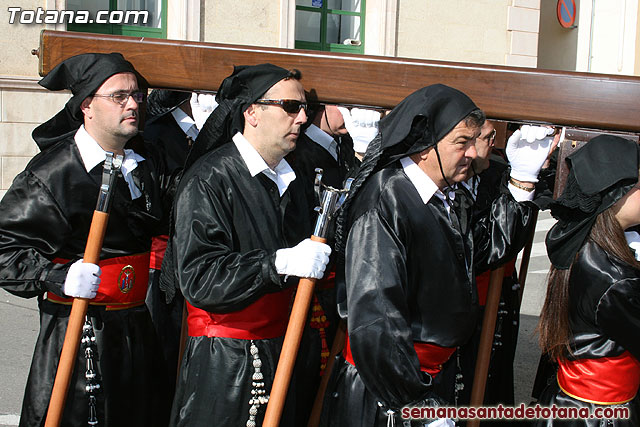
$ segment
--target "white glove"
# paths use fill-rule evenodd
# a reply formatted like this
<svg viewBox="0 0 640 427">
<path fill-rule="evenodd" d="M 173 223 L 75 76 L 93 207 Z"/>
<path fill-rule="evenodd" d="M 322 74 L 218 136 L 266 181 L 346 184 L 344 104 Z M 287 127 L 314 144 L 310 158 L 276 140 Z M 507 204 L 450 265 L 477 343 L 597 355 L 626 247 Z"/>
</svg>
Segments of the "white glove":
<svg viewBox="0 0 640 427">
<path fill-rule="evenodd" d="M 95 297 L 100 283 L 101 268 L 98 265 L 90 263 L 83 263 L 83 260 L 78 260 L 72 264 L 68 271 L 63 288 L 63 293 L 70 297 L 88 298 L 91 299 Z"/>
<path fill-rule="evenodd" d="M 375 110 L 355 108 L 350 110 L 344 107 L 337 107 L 343 116 L 345 122 L 345 126 L 350 135 L 353 140 L 354 146 L 354 151 L 358 153 L 362 153 L 366 152 L 368 144 L 374 139 L 378 132 L 378 124 L 381 113 Z"/>
<path fill-rule="evenodd" d="M 202 93 L 200 94 L 193 92 L 190 102 L 193 117 L 197 128 L 201 130 L 208 117 L 218 105 L 215 99 L 215 95 Z"/>
<path fill-rule="evenodd" d="M 294 247 L 276 250 L 275 266 L 279 274 L 319 279 L 323 277 L 324 271 L 326 266 L 329 261 L 329 256 L 331 252 L 331 248 L 326 244 L 309 239 L 305 239 Z"/>
<path fill-rule="evenodd" d="M 636 258 L 636 259 L 640 261 L 640 236 L 637 232 L 633 231 L 628 231 L 630 232 L 625 231 L 624 234 L 630 248 L 634 250 L 634 254 Z"/>
<path fill-rule="evenodd" d="M 515 131 L 509 139 L 506 148 L 506 152 L 511 168 L 511 177 L 517 180 L 527 182 L 538 182 L 538 174 L 548 156 L 553 140 L 553 135 L 554 129 L 542 126 L 536 126 L 524 125 L 520 129 Z"/>
</svg>

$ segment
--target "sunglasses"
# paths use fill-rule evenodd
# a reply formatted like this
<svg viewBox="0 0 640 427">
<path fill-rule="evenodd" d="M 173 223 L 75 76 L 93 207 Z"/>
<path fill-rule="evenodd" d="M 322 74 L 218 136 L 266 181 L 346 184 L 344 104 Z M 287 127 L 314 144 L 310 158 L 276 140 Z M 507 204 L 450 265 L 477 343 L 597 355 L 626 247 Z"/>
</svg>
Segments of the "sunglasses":
<svg viewBox="0 0 640 427">
<path fill-rule="evenodd" d="M 110 94 L 95 94 L 92 96 L 96 97 L 111 98 L 112 101 L 123 107 L 128 101 L 131 96 L 135 102 L 139 104 L 145 101 L 146 97 L 145 93 L 138 91 L 132 92 L 117 92 Z"/>
<path fill-rule="evenodd" d="M 304 109 L 306 115 L 308 111 L 308 104 L 302 101 L 290 99 L 278 99 L 280 100 L 272 99 L 258 99 L 254 104 L 267 105 L 277 105 L 283 108 L 286 113 L 293 114 L 298 114 L 301 109 Z"/>
</svg>

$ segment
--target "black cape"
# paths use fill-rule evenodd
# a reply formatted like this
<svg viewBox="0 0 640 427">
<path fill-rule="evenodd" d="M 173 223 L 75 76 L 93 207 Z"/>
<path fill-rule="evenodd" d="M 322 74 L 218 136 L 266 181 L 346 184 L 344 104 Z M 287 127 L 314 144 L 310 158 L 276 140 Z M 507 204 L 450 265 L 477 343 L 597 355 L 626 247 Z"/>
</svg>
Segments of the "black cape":
<svg viewBox="0 0 640 427">
<path fill-rule="evenodd" d="M 517 225 L 528 223 L 529 209 L 521 209 L 509 194 L 505 194 L 493 202 L 492 210 L 512 212 L 482 223 L 484 232 L 462 234 L 451 225 L 442 201 L 435 196 L 425 205 L 400 165 L 396 163 L 374 174 L 364 185 L 349 212 L 350 230 L 346 248 L 344 282 L 339 276 L 338 285 L 346 290 L 346 301 L 339 298 L 340 313 L 348 318 L 350 344 L 357 369 L 340 358 L 332 375 L 325 399 L 323 418 L 325 425 L 341 425 L 358 426 L 386 425 L 386 411 L 391 409 L 399 420 L 398 410 L 408 404 L 432 405 L 440 401 L 433 391 L 430 377 L 420 370 L 413 343 L 417 341 L 447 347 L 464 345 L 475 329 L 478 309 L 474 278 L 473 259 L 474 246 L 490 248 L 485 263 L 489 265 L 497 263 L 505 253 L 502 249 L 515 245 L 522 227 Z M 495 224 L 500 219 L 512 224 Z"/>
<path fill-rule="evenodd" d="M 275 184 L 262 173 L 252 178 L 234 143 L 226 143 L 216 150 L 206 153 L 185 173 L 176 199 L 175 230 L 170 243 L 179 286 L 186 300 L 195 307 L 214 313 L 228 313 L 243 309 L 266 293 L 282 292 L 297 282 L 293 277 L 286 281 L 276 272 L 274 261 L 276 249 L 293 246 L 311 234 L 312 224 L 301 180 L 295 179 L 281 198 Z M 249 351 L 251 340 L 198 336 L 188 338 L 173 406 L 171 426 L 210 426 L 213 419 L 218 426 L 244 426 L 249 417 L 253 368 Z M 253 340 L 259 349 L 266 392 L 270 391 L 282 341 L 282 336 L 271 339 Z M 281 425 L 293 425 L 293 404 L 286 404 Z M 264 416 L 265 404 L 258 413 L 258 426 Z M 289 390 L 288 403 L 296 394 Z"/>
<path fill-rule="evenodd" d="M 40 310 L 40 330 L 27 383 L 20 422 L 20 426 L 40 426 L 45 416 L 68 319 L 70 307 L 45 300 L 43 295 L 47 290 L 63 297 L 62 288 L 68 269 L 72 262 L 82 257 L 101 181 L 102 163 L 87 174 L 73 138 L 60 141 L 35 157 L 16 179 L 0 203 L 0 286 L 12 293 L 22 297 L 38 297 Z M 164 376 L 157 374 L 163 370 L 163 360 L 149 315 L 144 306 L 124 310 L 108 311 L 91 305 L 88 314 L 95 329 L 98 351 L 96 368 L 103 390 L 97 394 L 98 419 L 101 425 L 122 425 L 159 426 L 166 425 L 168 414 L 166 410 L 169 399 Z M 118 178 L 106 234 L 100 259 L 143 253 L 149 250 L 151 236 L 157 232 L 163 213 L 161 189 L 157 180 L 158 169 L 151 158 L 145 158 L 133 172 L 134 180 L 143 193 L 142 197 L 132 200 L 126 183 L 122 177 Z M 62 425 L 85 425 L 88 418 L 88 399 L 84 390 L 86 365 L 84 354 L 80 350 L 72 379 Z M 51 262 L 56 258 L 72 260 L 64 265 Z"/>
<path fill-rule="evenodd" d="M 573 264 L 569 282 L 569 300 L 570 344 L 573 355 L 567 356 L 569 360 L 598 358 L 620 356 L 625 350 L 630 352 L 636 360 L 640 360 L 640 284 L 640 272 L 603 251 L 597 244 L 588 241 L 580 250 Z M 542 393 L 539 403 L 546 406 L 555 405 L 565 407 L 587 407 L 593 409 L 601 405 L 580 401 L 569 396 L 560 390 L 556 382 L 552 382 Z M 640 426 L 640 399 L 637 394 L 632 401 L 620 406 L 627 407 L 631 410 L 630 419 L 612 419 L 607 425 L 616 426 Z M 535 426 L 549 426 L 556 425 L 596 427 L 601 420 L 551 420 L 538 420 Z"/>
</svg>

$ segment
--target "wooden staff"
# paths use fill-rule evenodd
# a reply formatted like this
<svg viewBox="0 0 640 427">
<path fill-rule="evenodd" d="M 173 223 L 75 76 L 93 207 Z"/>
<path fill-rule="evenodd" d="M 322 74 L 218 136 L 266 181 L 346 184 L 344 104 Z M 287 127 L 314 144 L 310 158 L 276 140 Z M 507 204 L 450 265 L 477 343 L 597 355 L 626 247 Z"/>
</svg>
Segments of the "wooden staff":
<svg viewBox="0 0 640 427">
<path fill-rule="evenodd" d="M 84 322 L 89 303 L 89 298 L 74 298 L 72 305 L 62 349 L 51 395 L 45 423 L 45 427 L 59 427 L 62 418 L 71 377 L 73 373 Z M 96 209 L 93 216 L 82 262 L 97 264 L 100 259 L 100 255 L 108 221 L 110 204 L 116 177 L 122 162 L 122 156 L 118 156 L 114 159 L 112 153 L 108 153 L 104 165 L 103 178 Z"/>
<path fill-rule="evenodd" d="M 494 337 L 497 312 L 499 304 L 504 273 L 504 266 L 491 271 L 487 297 L 477 358 L 475 369 L 474 378 L 471 396 L 471 406 L 479 407 L 483 404 L 487 375 L 490 362 L 492 346 Z M 470 427 L 477 427 L 479 424 L 479 419 L 470 419 L 467 424 Z"/>
<path fill-rule="evenodd" d="M 313 295 L 316 279 L 302 278 L 299 282 L 290 317 L 284 339 L 263 423 L 263 427 L 277 427 L 279 424 L 294 366 L 307 317 L 308 311 Z M 337 190 L 330 187 L 326 187 L 322 197 L 321 207 L 317 208 L 319 215 L 311 240 L 326 243 L 326 235 L 330 221 L 337 210 L 343 202 L 353 180 L 349 179 L 344 190 Z M 322 170 L 316 169 L 317 174 L 315 183 L 317 193 L 321 184 Z"/>
</svg>

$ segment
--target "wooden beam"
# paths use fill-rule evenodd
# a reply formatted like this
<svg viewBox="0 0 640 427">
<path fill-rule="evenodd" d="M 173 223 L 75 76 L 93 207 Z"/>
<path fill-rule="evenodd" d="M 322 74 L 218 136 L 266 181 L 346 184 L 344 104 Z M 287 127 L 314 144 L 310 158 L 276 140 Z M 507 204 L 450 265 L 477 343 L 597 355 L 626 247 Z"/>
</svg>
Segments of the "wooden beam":
<svg viewBox="0 0 640 427">
<path fill-rule="evenodd" d="M 296 68 L 302 70 L 304 87 L 308 90 L 315 89 L 321 102 L 372 106 L 391 108 L 413 91 L 432 83 L 443 83 L 467 93 L 491 118 L 518 121 L 535 121 L 588 128 L 640 132 L 640 77 L 540 70 L 535 69 L 412 59 L 329 53 L 310 51 L 130 37 L 44 30 L 41 34 L 39 53 L 40 60 L 39 69 L 41 75 L 45 75 L 59 62 L 73 55 L 90 52 L 121 52 L 147 79 L 153 87 L 193 90 L 216 90 L 224 77 L 231 73 L 233 65 L 254 64 L 268 62 L 287 68 Z"/>
</svg>

